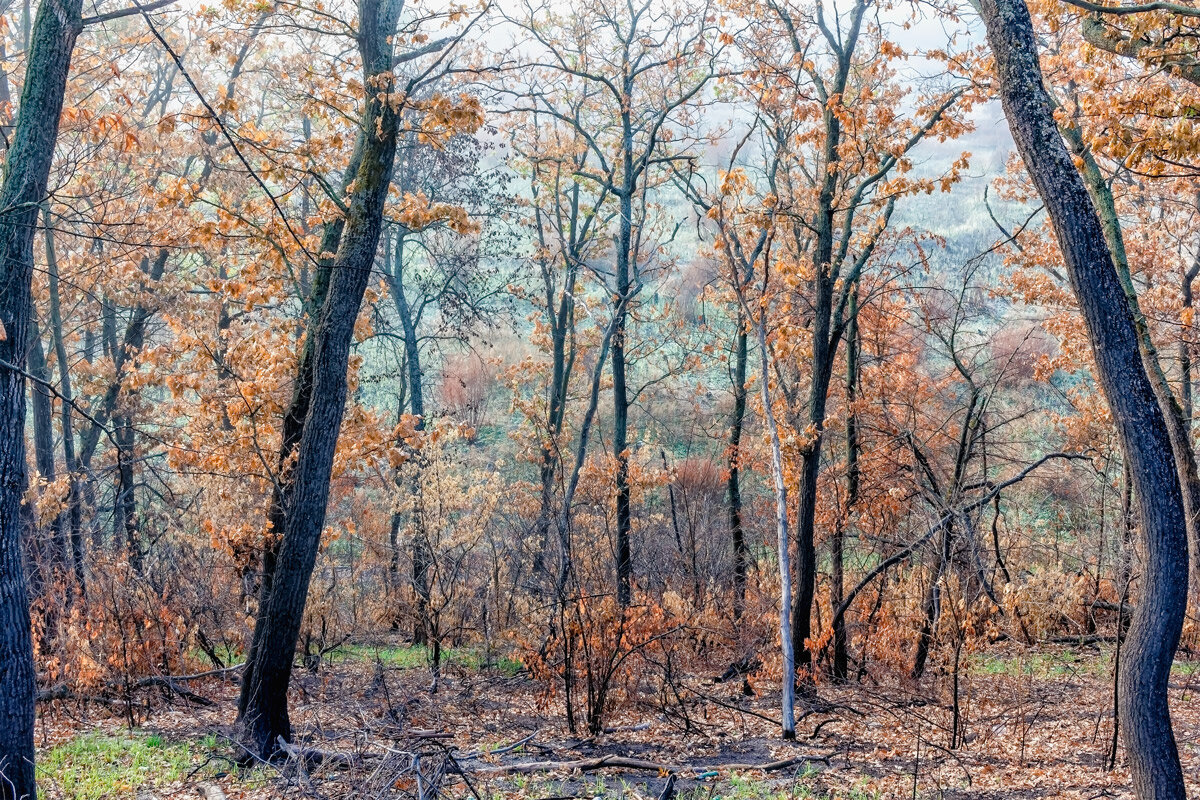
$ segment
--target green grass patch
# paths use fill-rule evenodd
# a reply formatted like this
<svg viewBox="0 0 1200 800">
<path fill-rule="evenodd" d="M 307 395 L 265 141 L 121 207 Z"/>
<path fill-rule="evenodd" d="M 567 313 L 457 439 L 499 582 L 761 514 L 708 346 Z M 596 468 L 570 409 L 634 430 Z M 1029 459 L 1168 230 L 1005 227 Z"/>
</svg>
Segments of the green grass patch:
<svg viewBox="0 0 1200 800">
<path fill-rule="evenodd" d="M 1172 674 L 1178 677 L 1190 678 L 1200 673 L 1200 660 L 1175 660 L 1172 666 Z"/>
<path fill-rule="evenodd" d="M 68 742 L 55 747 L 40 757 L 37 767 L 37 781 L 46 796 L 68 798 L 72 800 L 101 800 L 105 798 L 133 797 L 139 788 L 167 784 L 180 780 L 192 769 L 194 746 L 185 741 L 169 742 L 157 735 L 138 733 L 120 735 L 93 732 L 83 734 Z"/>
<path fill-rule="evenodd" d="M 1060 677 L 1079 675 L 1095 675 L 1108 668 L 1108 663 L 1105 659 L 1092 656 L 1083 656 L 1071 651 L 1045 653 L 1033 652 L 1016 655 L 980 654 L 973 658 L 971 666 L 972 671 L 987 675 L 1005 676 Z"/>
<path fill-rule="evenodd" d="M 398 646 L 343 645 L 332 652 L 329 656 L 334 663 L 348 660 L 379 661 L 388 667 L 398 669 L 415 669 L 428 667 L 430 663 L 430 649 L 422 645 Z M 441 655 L 443 664 L 458 666 L 475 672 L 490 667 L 510 676 L 517 674 L 524 668 L 521 662 L 509 657 L 500 657 L 489 663 L 486 652 L 476 648 L 444 648 Z"/>
</svg>

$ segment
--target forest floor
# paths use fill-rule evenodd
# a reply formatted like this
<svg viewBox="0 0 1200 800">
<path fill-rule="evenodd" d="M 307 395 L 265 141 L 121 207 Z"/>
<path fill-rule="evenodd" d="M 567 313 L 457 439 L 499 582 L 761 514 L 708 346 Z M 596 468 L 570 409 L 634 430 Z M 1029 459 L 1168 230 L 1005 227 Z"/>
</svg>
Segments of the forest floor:
<svg viewBox="0 0 1200 800">
<path fill-rule="evenodd" d="M 214 704 L 202 706 L 156 693 L 129 704 L 60 702 L 40 706 L 39 779 L 43 798 L 81 800 L 126 797 L 142 800 L 296 797 L 327 798 L 526 798 L 530 800 L 613 797 L 662 798 L 671 773 L 673 796 L 682 800 L 766 800 L 770 798 L 1130 798 L 1128 771 L 1106 769 L 1112 733 L 1111 658 L 1093 648 L 964 656 L 959 678 L 959 746 L 951 748 L 954 709 L 951 675 L 931 673 L 921 684 L 820 686 L 816 704 L 802 705 L 796 743 L 782 742 L 775 722 L 778 693 L 765 679 L 753 681 L 760 695 L 744 698 L 740 681 L 717 684 L 706 674 L 690 679 L 688 723 L 650 697 L 635 698 L 607 720 L 607 732 L 593 737 L 568 732 L 560 706 L 511 661 L 485 667 L 471 654 L 454 654 L 436 693 L 430 694 L 430 674 L 418 651 L 402 647 L 357 647 L 345 650 L 315 672 L 298 668 L 293 684 L 292 719 L 300 752 L 281 766 L 237 767 L 239 751 L 229 737 L 238 688 L 235 676 L 188 681 L 189 690 Z M 1200 662 L 1180 662 L 1172 682 L 1171 699 L 1185 773 L 1194 792 L 1200 782 Z M 627 759 L 598 769 L 564 762 L 593 762 L 606 756 Z M 770 771 L 748 768 L 783 761 Z"/>
</svg>

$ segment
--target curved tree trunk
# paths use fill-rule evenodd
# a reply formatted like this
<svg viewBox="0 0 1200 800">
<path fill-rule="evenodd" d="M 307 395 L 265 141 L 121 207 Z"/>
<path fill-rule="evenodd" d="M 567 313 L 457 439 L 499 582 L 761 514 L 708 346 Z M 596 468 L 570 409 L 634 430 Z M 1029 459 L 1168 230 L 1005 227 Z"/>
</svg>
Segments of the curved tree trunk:
<svg viewBox="0 0 1200 800">
<path fill-rule="evenodd" d="M 1087 146 L 1078 127 L 1064 125 L 1059 128 L 1075 154 L 1082 162 L 1081 174 L 1090 196 L 1097 209 L 1108 246 L 1137 331 L 1141 358 L 1167 425 L 1176 469 L 1180 480 L 1187 526 L 1190 555 L 1190 581 L 1193 591 L 1200 590 L 1200 479 L 1190 429 L 1191 405 L 1190 376 L 1191 370 L 1186 341 L 1182 341 L 1183 404 L 1178 400 L 1171 388 L 1154 343 L 1133 282 L 1122 230 L 1110 184 L 1105 179 L 1091 151 Z M 1185 281 L 1184 292 L 1185 303 L 1191 304 L 1190 279 Z"/>
<path fill-rule="evenodd" d="M 1183 500 L 1167 425 L 1142 360 L 1135 322 L 1108 248 L 1099 217 L 1056 127 L 1050 98 L 1043 83 L 1031 18 L 1023 0 L 981 0 L 980 4 L 996 66 L 1000 95 L 1014 140 L 1050 216 L 1089 335 L 1100 383 L 1109 402 L 1128 463 L 1139 510 L 1145 557 L 1142 590 L 1122 656 L 1119 699 L 1126 749 L 1137 796 L 1157 800 L 1185 798 L 1185 788 L 1170 718 L 1167 693 L 1172 661 L 1180 635 L 1187 600 L 1188 550 Z"/>
</svg>

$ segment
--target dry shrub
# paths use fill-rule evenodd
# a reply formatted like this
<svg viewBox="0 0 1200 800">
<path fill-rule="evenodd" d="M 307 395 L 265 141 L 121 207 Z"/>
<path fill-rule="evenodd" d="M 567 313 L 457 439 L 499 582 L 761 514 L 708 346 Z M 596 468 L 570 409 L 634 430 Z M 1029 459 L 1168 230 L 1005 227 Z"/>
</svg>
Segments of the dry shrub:
<svg viewBox="0 0 1200 800">
<path fill-rule="evenodd" d="M 588 731 L 594 734 L 600 733 L 609 714 L 635 696 L 643 674 L 638 656 L 648 648 L 684 631 L 687 624 L 649 597 L 639 595 L 632 606 L 622 608 L 611 594 L 570 599 L 563 610 L 564 626 L 553 631 L 547 640 L 523 645 L 522 660 L 534 678 L 544 685 L 547 699 L 561 693 L 569 728 L 574 732 L 578 712 L 582 711 Z"/>
<path fill-rule="evenodd" d="M 184 600 L 170 585 L 160 586 L 132 569 L 123 559 L 106 553 L 95 555 L 86 596 L 76 596 L 67 608 L 49 608 L 50 594 L 35 606 L 35 658 L 40 670 L 39 681 L 47 687 L 63 687 L 78 694 L 111 696 L 119 693 L 126 701 L 142 677 L 179 674 L 189 669 L 189 649 L 193 628 Z"/>
</svg>

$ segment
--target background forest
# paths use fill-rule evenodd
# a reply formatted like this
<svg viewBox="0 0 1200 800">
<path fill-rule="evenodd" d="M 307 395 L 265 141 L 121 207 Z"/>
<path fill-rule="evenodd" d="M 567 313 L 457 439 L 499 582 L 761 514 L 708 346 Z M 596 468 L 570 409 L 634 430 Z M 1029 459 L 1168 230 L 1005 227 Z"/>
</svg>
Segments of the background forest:
<svg viewBox="0 0 1200 800">
<path fill-rule="evenodd" d="M 9 0 L 0 9 L 0 144 L 6 163 L 0 230 L 8 263 L 27 265 L 27 297 L 6 266 L 0 337 L 6 411 L 0 475 L 20 503 L 5 506 L 0 656 L 33 650 L 34 675 L 4 663 L 9 700 L 36 681 L 37 711 L 3 712 L 6 797 L 30 796 L 34 772 L 17 737 L 35 732 L 43 796 L 88 798 L 150 792 L 209 796 L 549 796 L 714 794 L 705 781 L 767 766 L 759 778 L 719 789 L 728 796 L 1099 797 L 1138 796 L 1176 797 L 1143 762 L 1151 692 L 1170 693 L 1185 778 L 1195 785 L 1200 716 L 1191 711 L 1197 608 L 1165 628 L 1151 645 L 1129 621 L 1200 574 L 1200 493 L 1194 434 L 1195 281 L 1200 275 L 1197 10 L 1164 2 L 1132 7 L 1038 0 L 1029 5 L 1053 123 L 1100 226 L 1138 357 L 1124 361 L 1142 377 L 1108 381 L 1064 239 L 1051 199 L 1013 151 L 1013 113 L 979 9 L 951 4 L 857 0 L 498 0 L 481 6 L 429 0 L 233 0 L 92 7 L 77 0 Z M 1157 546 L 1124 415 L 1107 401 L 1145 385 L 1168 445 L 1163 462 L 1182 510 L 1173 551 Z M 577 770 L 623 768 L 624 786 L 585 785 Z M 1117 703 L 1125 676 L 1150 676 Z"/>
</svg>

